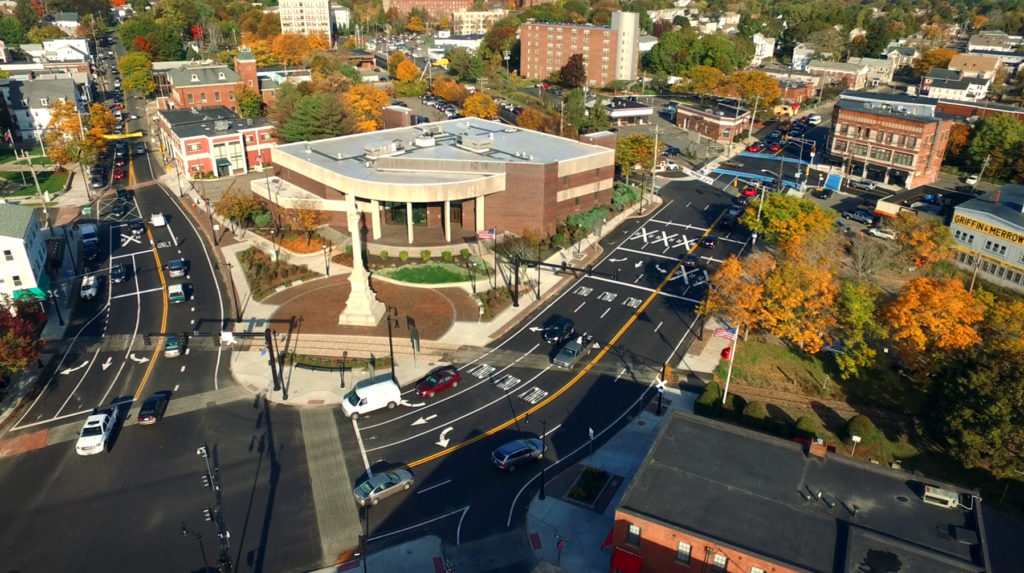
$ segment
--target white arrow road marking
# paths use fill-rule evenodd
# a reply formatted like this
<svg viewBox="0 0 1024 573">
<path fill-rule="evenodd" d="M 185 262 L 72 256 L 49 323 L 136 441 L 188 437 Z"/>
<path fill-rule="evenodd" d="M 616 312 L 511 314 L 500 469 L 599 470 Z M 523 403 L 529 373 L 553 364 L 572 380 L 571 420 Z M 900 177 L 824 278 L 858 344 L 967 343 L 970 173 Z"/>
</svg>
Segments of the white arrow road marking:
<svg viewBox="0 0 1024 573">
<path fill-rule="evenodd" d="M 137 357 L 134 353 L 131 353 L 129 357 L 133 362 L 136 362 L 140 364 L 143 364 L 149 361 L 149 358 L 144 358 L 146 357 L 141 358 Z"/>
<path fill-rule="evenodd" d="M 606 260 L 609 262 L 615 263 L 618 262 L 624 262 L 628 260 L 628 258 L 614 259 L 609 258 L 609 259 Z"/>
<path fill-rule="evenodd" d="M 412 426 L 418 425 L 425 424 L 438 416 L 436 413 L 425 418 L 421 417 L 411 424 Z"/>
<path fill-rule="evenodd" d="M 639 268 L 643 266 L 644 262 L 642 261 L 638 261 L 634 266 L 634 268 Z"/>
<path fill-rule="evenodd" d="M 403 400 L 399 403 L 404 406 L 413 408 L 417 408 L 422 407 L 426 405 L 426 402 L 415 403 L 411 403 L 405 400 Z"/>
<path fill-rule="evenodd" d="M 661 273 L 663 274 L 667 273 L 667 270 L 663 269 L 660 265 L 656 265 L 656 270 Z"/>
<path fill-rule="evenodd" d="M 449 443 L 449 439 L 447 438 L 447 434 L 453 430 L 453 427 L 450 426 L 441 432 L 439 441 L 435 443 L 443 448 L 447 448 Z"/>
<path fill-rule="evenodd" d="M 111 366 L 112 362 L 112 357 L 108 356 L 106 360 L 101 366 L 102 370 L 104 371 L 108 369 Z"/>
<path fill-rule="evenodd" d="M 544 330 L 544 328 L 542 327 L 531 327 L 528 329 L 532 332 L 538 332 Z"/>
<path fill-rule="evenodd" d="M 60 371 L 61 374 L 66 375 L 85 367 L 89 364 L 89 361 L 85 361 L 80 365 L 76 367 L 72 368 L 68 368 Z"/>
</svg>

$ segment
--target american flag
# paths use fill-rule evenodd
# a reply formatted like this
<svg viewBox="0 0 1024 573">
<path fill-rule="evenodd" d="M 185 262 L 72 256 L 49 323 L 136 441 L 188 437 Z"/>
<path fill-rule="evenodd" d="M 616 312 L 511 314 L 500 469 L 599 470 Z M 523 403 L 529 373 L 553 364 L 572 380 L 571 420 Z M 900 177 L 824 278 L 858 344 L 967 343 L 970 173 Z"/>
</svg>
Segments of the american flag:
<svg viewBox="0 0 1024 573">
<path fill-rule="evenodd" d="M 713 334 L 714 337 L 720 337 L 725 338 L 731 340 L 735 340 L 737 336 L 737 329 L 732 327 L 732 329 L 723 327 L 715 330 Z"/>
<path fill-rule="evenodd" d="M 482 231 L 478 231 L 477 235 L 478 239 L 495 239 L 496 235 L 496 228 L 492 228 Z"/>
</svg>

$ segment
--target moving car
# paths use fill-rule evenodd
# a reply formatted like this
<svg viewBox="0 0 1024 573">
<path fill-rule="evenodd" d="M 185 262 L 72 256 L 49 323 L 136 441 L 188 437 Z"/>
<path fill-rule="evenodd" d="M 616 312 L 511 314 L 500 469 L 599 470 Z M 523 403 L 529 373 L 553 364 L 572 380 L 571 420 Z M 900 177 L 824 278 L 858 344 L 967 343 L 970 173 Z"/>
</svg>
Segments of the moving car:
<svg viewBox="0 0 1024 573">
<path fill-rule="evenodd" d="M 359 484 L 354 490 L 355 502 L 362 507 L 377 505 L 380 501 L 397 493 L 411 488 L 414 483 L 414 475 L 407 469 L 396 469 L 395 470 L 379 473 Z"/>
<path fill-rule="evenodd" d="M 852 188 L 864 190 L 875 190 L 875 184 L 869 181 L 853 180 L 848 181 L 848 186 Z"/>
<path fill-rule="evenodd" d="M 391 410 L 401 402 L 401 392 L 398 384 L 388 374 L 357 383 L 354 389 L 344 396 L 342 403 L 342 410 L 344 415 L 352 419 L 358 419 L 360 415 L 386 407 Z"/>
<path fill-rule="evenodd" d="M 186 296 L 183 284 L 173 284 L 168 286 L 168 300 L 172 303 L 182 303 L 186 301 Z"/>
<path fill-rule="evenodd" d="M 118 198 L 123 201 L 128 202 L 132 201 L 132 194 L 131 190 L 127 189 L 118 189 L 116 193 Z"/>
<path fill-rule="evenodd" d="M 517 466 L 532 461 L 542 459 L 544 448 L 542 441 L 537 438 L 526 438 L 516 440 L 505 444 L 493 451 L 491 456 L 492 462 L 498 469 L 514 472 Z"/>
<path fill-rule="evenodd" d="M 581 334 L 565 343 L 552 360 L 552 363 L 556 366 L 568 369 L 572 369 L 579 360 L 589 354 L 593 337 L 587 334 Z"/>
<path fill-rule="evenodd" d="M 422 379 L 416 386 L 416 391 L 419 396 L 426 398 L 432 397 L 437 393 L 452 388 L 456 387 L 461 380 L 461 375 L 456 367 L 446 366 L 432 372 Z"/>
<path fill-rule="evenodd" d="M 683 267 L 686 269 L 694 269 L 699 267 L 701 258 L 698 254 L 687 254 L 683 260 Z"/>
<path fill-rule="evenodd" d="M 755 143 L 751 145 L 747 148 L 748 153 L 749 152 L 760 152 L 764 147 L 765 146 L 761 143 Z"/>
<path fill-rule="evenodd" d="M 94 275 L 88 275 L 83 278 L 82 284 L 80 290 L 80 295 L 83 300 L 92 300 L 98 294 L 99 284 L 99 279 Z"/>
<path fill-rule="evenodd" d="M 76 453 L 83 456 L 97 454 L 106 450 L 113 430 L 119 420 L 122 408 L 118 405 L 114 405 L 109 409 L 99 412 L 95 412 L 88 417 L 76 443 Z"/>
<path fill-rule="evenodd" d="M 569 317 L 560 317 L 546 328 L 543 333 L 544 340 L 550 344 L 555 345 L 561 344 L 567 340 L 572 336 L 574 328 L 574 323 Z"/>
<path fill-rule="evenodd" d="M 145 400 L 140 409 L 137 419 L 138 424 L 143 425 L 147 425 L 154 424 L 163 418 L 172 393 L 166 391 L 162 391 L 153 394 Z"/>
<path fill-rule="evenodd" d="M 168 275 L 172 278 L 180 278 L 185 276 L 187 272 L 187 265 L 185 259 L 175 259 L 169 261 L 167 265 Z"/>
<path fill-rule="evenodd" d="M 165 340 L 163 355 L 168 358 L 180 356 L 183 350 L 184 344 L 182 339 L 175 335 L 170 335 Z"/>
<path fill-rule="evenodd" d="M 128 276 L 128 271 L 126 266 L 123 262 L 112 265 L 110 273 L 111 281 L 115 283 L 121 283 L 127 280 Z"/>
<path fill-rule="evenodd" d="M 822 121 L 821 115 L 816 114 L 812 114 L 807 117 L 807 123 L 811 125 L 819 125 Z"/>
<path fill-rule="evenodd" d="M 116 217 L 120 218 L 126 215 L 129 209 L 121 202 L 116 202 L 111 208 L 111 214 Z"/>
<path fill-rule="evenodd" d="M 748 197 L 755 197 L 758 193 L 758 189 L 753 186 L 745 186 L 742 191 L 742 195 Z"/>
<path fill-rule="evenodd" d="M 972 185 L 972 186 L 978 183 L 979 181 L 979 176 L 977 175 L 971 175 L 965 179 L 965 183 L 968 185 Z"/>
<path fill-rule="evenodd" d="M 813 196 L 820 199 L 827 199 L 831 197 L 834 193 L 832 189 L 824 188 L 819 190 L 812 193 Z"/>
</svg>

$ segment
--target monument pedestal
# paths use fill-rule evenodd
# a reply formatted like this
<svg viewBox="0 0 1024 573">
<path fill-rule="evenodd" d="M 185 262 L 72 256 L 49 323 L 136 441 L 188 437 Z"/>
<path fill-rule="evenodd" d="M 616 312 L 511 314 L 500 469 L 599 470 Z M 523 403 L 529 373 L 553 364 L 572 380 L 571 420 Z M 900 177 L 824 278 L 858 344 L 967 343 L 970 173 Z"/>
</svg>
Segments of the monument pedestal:
<svg viewBox="0 0 1024 573">
<path fill-rule="evenodd" d="M 369 288 L 368 279 L 364 271 L 354 270 L 350 276 L 351 291 L 344 309 L 338 319 L 338 325 L 362 326 L 376 326 L 386 312 L 386 306 L 376 299 L 375 293 Z"/>
</svg>

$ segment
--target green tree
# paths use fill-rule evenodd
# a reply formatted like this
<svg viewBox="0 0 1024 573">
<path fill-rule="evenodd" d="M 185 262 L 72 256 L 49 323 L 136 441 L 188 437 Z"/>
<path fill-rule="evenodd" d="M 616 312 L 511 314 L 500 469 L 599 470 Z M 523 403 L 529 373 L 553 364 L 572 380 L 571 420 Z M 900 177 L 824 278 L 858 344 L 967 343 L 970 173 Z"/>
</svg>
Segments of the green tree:
<svg viewBox="0 0 1024 573">
<path fill-rule="evenodd" d="M 389 76 L 393 78 L 396 77 L 399 65 L 403 62 L 407 60 L 407 58 L 403 52 L 397 51 L 389 55 L 387 64 Z"/>
<path fill-rule="evenodd" d="M 151 14 L 143 12 L 138 12 L 134 15 L 121 23 L 118 29 L 118 34 L 121 40 L 122 45 L 131 50 L 133 49 L 135 38 L 140 37 L 145 39 L 151 42 L 158 34 L 160 27 L 155 19 Z"/>
<path fill-rule="evenodd" d="M 26 34 L 26 30 L 18 20 L 11 16 L 0 16 L 0 40 L 4 41 L 7 46 L 16 46 L 28 42 Z"/>
<path fill-rule="evenodd" d="M 290 142 L 301 141 L 308 141 L 333 137 L 355 132 L 355 122 L 339 98 L 337 94 L 319 93 L 299 99 L 291 116 L 281 132 L 283 138 Z"/>
<path fill-rule="evenodd" d="M 583 87 L 586 83 L 586 71 L 582 54 L 572 54 L 564 66 L 560 69 L 560 77 L 561 81 L 565 86 L 575 88 Z"/>
<path fill-rule="evenodd" d="M 132 90 L 141 92 L 148 95 L 156 90 L 156 85 L 152 72 L 152 64 L 149 54 L 145 52 L 131 52 L 119 60 L 117 65 L 122 77 L 122 89 L 126 91 Z"/>
<path fill-rule="evenodd" d="M 885 329 L 876 318 L 879 290 L 873 284 L 857 281 L 848 281 L 842 285 L 837 301 L 837 318 L 838 322 L 834 338 L 841 342 L 841 349 L 835 356 L 842 378 L 847 379 L 857 376 L 862 368 L 875 364 L 876 352 L 871 344 L 885 336 Z"/>
<path fill-rule="evenodd" d="M 750 204 L 740 221 L 751 230 L 767 240 L 783 243 L 807 236 L 821 237 L 833 231 L 838 214 L 834 210 L 821 208 L 811 200 L 778 193 L 762 193 Z M 758 218 L 758 203 L 762 199 L 764 201 Z"/>
<path fill-rule="evenodd" d="M 24 30 L 28 30 L 38 25 L 42 20 L 41 14 L 37 11 L 33 0 L 17 0 L 13 14 L 13 16 L 20 24 Z"/>
<path fill-rule="evenodd" d="M 616 156 L 615 161 L 624 177 L 628 180 L 636 165 L 646 168 L 650 168 L 654 155 L 654 144 L 652 139 L 642 134 L 632 134 L 626 137 L 620 137 L 617 141 Z"/>
<path fill-rule="evenodd" d="M 36 308 L 38 308 L 32 301 L 14 302 L 6 295 L 0 295 L 0 377 L 7 377 L 23 370 L 40 357 L 42 340 L 37 336 L 37 327 L 40 317 Z"/>
<path fill-rule="evenodd" d="M 347 77 L 352 80 L 353 84 L 358 84 L 362 82 L 362 77 L 358 70 L 354 66 L 350 64 L 343 64 L 340 68 L 340 72 Z"/>
<path fill-rule="evenodd" d="M 464 48 L 452 48 L 446 53 L 446 57 L 449 61 L 448 70 L 455 75 L 457 80 L 461 82 L 472 82 L 482 75 L 483 71 L 483 64 L 479 52 L 475 53 L 471 53 Z"/>
<path fill-rule="evenodd" d="M 62 29 L 54 25 L 50 26 L 34 27 L 29 30 L 27 34 L 28 40 L 33 43 L 41 43 L 47 40 L 59 39 L 67 36 Z"/>
<path fill-rule="evenodd" d="M 1001 152 L 1006 161 L 1012 163 L 1020 154 L 1021 147 L 1024 143 L 1024 122 L 1008 114 L 994 114 L 980 120 L 976 123 L 971 140 L 967 147 L 967 154 L 973 164 L 979 168 L 986 157 L 995 150 Z M 997 172 L 993 170 L 988 173 Z"/>
<path fill-rule="evenodd" d="M 598 96 L 590 113 L 590 116 L 586 132 L 592 132 L 605 130 L 610 128 L 611 122 L 609 114 L 606 108 L 602 97 Z"/>
<path fill-rule="evenodd" d="M 930 425 L 936 438 L 945 443 L 947 451 L 969 468 L 985 468 L 998 478 L 1014 477 L 1024 469 L 1024 386 L 1024 360 L 1020 353 L 1006 353 L 1000 349 L 981 346 L 976 352 L 967 352 L 948 367 L 935 372 L 930 393 Z"/>
<path fill-rule="evenodd" d="M 264 104 L 260 93 L 255 90 L 246 87 L 239 83 L 235 90 L 235 96 L 240 115 L 247 118 L 260 117 L 263 113 Z"/>
<path fill-rule="evenodd" d="M 569 122 L 579 130 L 583 130 L 586 125 L 586 111 L 584 95 L 582 89 L 577 88 L 570 91 L 567 95 L 564 110 L 564 116 Z"/>
</svg>

